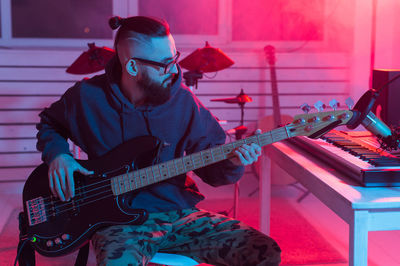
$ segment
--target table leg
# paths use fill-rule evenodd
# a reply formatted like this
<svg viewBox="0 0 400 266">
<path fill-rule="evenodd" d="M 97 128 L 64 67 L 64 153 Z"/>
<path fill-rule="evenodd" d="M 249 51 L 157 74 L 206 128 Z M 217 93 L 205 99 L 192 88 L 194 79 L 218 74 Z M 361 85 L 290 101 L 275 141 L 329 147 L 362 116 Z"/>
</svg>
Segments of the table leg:
<svg viewBox="0 0 400 266">
<path fill-rule="evenodd" d="M 349 266 L 366 266 L 368 261 L 368 221 L 369 215 L 368 211 L 362 210 L 355 210 L 354 212 L 352 221 L 349 226 L 349 234 L 350 232 L 349 241 Z"/>
<path fill-rule="evenodd" d="M 269 235 L 270 231 L 270 213 L 271 191 L 271 159 L 265 154 L 261 157 L 260 168 L 259 189 L 260 211 L 260 231 L 268 235 Z"/>
<path fill-rule="evenodd" d="M 234 185 L 234 196 L 233 213 L 233 218 L 237 219 L 239 207 L 239 181 L 237 181 Z"/>
</svg>

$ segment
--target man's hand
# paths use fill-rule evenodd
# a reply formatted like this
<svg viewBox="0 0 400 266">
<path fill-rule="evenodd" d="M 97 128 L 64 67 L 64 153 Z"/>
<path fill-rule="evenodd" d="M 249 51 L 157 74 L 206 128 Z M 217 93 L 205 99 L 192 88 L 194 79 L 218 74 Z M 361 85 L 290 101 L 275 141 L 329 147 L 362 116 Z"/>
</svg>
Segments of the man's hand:
<svg viewBox="0 0 400 266">
<path fill-rule="evenodd" d="M 250 145 L 244 144 L 237 148 L 234 152 L 236 156 L 235 157 L 230 159 L 233 164 L 237 165 L 248 165 L 253 163 L 257 161 L 259 156 L 262 154 L 260 146 L 254 143 Z M 257 129 L 255 132 L 256 136 L 257 135 L 261 133 L 261 129 Z"/>
<path fill-rule="evenodd" d="M 67 154 L 60 154 L 50 163 L 49 168 L 48 174 L 49 180 L 49 185 L 53 195 L 60 198 L 62 201 L 69 200 L 74 197 L 75 188 L 73 176 L 74 172 L 79 172 L 84 175 L 93 174 L 93 171 L 90 171 L 81 166 L 74 158 Z"/>
</svg>

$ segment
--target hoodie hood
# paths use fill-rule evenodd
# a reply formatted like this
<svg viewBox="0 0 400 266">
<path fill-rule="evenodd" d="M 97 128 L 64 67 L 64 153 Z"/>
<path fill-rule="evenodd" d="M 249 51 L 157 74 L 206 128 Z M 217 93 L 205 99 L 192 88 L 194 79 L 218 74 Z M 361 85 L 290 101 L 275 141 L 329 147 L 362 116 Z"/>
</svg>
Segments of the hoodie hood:
<svg viewBox="0 0 400 266">
<path fill-rule="evenodd" d="M 163 107 L 163 106 L 168 104 L 169 101 L 173 100 L 174 96 L 176 95 L 178 90 L 181 86 L 182 80 L 182 71 L 179 65 L 177 65 L 178 73 L 172 82 L 170 94 L 170 98 L 164 103 L 156 106 L 152 105 L 147 105 L 135 107 L 123 94 L 120 88 L 120 83 L 122 72 L 121 65 L 117 56 L 114 56 L 107 64 L 105 70 L 105 74 L 107 78 L 112 94 L 116 97 L 122 109 L 131 109 L 133 112 L 133 109 L 142 111 L 144 110 L 148 111 Z"/>
</svg>

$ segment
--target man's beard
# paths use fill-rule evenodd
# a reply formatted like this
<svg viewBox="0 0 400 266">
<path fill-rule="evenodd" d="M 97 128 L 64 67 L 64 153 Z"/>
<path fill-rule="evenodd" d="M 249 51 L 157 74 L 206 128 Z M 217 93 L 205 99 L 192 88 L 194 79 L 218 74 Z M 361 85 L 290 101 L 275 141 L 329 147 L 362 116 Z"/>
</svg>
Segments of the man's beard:
<svg viewBox="0 0 400 266">
<path fill-rule="evenodd" d="M 172 81 L 165 87 L 162 86 L 162 84 L 157 84 L 153 81 L 152 81 L 147 72 L 143 72 L 142 76 L 137 82 L 137 83 L 140 87 L 143 93 L 144 97 L 144 104 L 153 105 L 160 105 L 164 103 L 170 99 L 170 96 Z"/>
</svg>

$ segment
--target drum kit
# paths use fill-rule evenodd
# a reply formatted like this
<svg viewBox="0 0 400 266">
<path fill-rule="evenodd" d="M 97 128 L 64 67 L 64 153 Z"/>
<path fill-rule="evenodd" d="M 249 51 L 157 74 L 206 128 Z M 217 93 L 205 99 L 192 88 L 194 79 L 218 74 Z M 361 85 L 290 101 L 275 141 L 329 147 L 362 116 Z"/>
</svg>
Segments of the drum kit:
<svg viewBox="0 0 400 266">
<path fill-rule="evenodd" d="M 202 78 L 204 73 L 216 72 L 228 68 L 234 64 L 234 61 L 225 54 L 221 49 L 213 47 L 206 41 L 205 47 L 197 49 L 180 61 L 179 64 L 182 68 L 189 70 L 183 73 L 185 83 L 190 89 L 197 88 L 198 80 Z M 88 43 L 89 49 L 81 54 L 67 69 L 66 72 L 72 74 L 89 74 L 97 72 L 104 69 L 107 62 L 115 55 L 115 51 L 113 49 L 106 47 L 98 47 L 93 43 Z M 227 133 L 235 133 L 236 139 L 241 139 L 244 133 L 246 133 L 247 129 L 244 125 L 244 107 L 246 103 L 252 102 L 252 98 L 250 97 L 241 89 L 240 93 L 236 97 L 211 99 L 212 102 L 223 102 L 229 104 L 238 104 L 241 110 L 241 114 L 240 125 L 233 129 L 227 130 Z"/>
<path fill-rule="evenodd" d="M 234 61 L 225 54 L 221 49 L 212 47 L 207 41 L 205 47 L 197 49 L 191 53 L 179 62 L 180 66 L 188 71 L 183 73 L 183 77 L 187 86 L 193 91 L 193 88 L 198 88 L 198 80 L 202 78 L 204 73 L 210 73 L 219 71 L 228 68 L 234 64 Z M 66 71 L 67 73 L 74 74 L 90 74 L 104 69 L 107 62 L 115 55 L 115 51 L 107 47 L 98 47 L 93 43 L 88 43 L 89 49 L 81 54 Z M 232 129 L 226 130 L 226 133 L 235 135 L 236 140 L 242 139 L 243 135 L 247 132 L 247 128 L 244 124 L 244 112 L 245 104 L 252 102 L 252 98 L 246 94 L 242 88 L 240 93 L 234 97 L 224 98 L 219 98 L 211 99 L 212 102 L 223 102 L 227 104 L 238 104 L 241 110 L 240 125 Z M 235 191 L 233 213 L 233 217 L 236 217 L 237 212 L 239 188 L 237 184 L 235 184 Z M 230 211 L 226 211 L 222 213 L 229 214 Z"/>
</svg>

